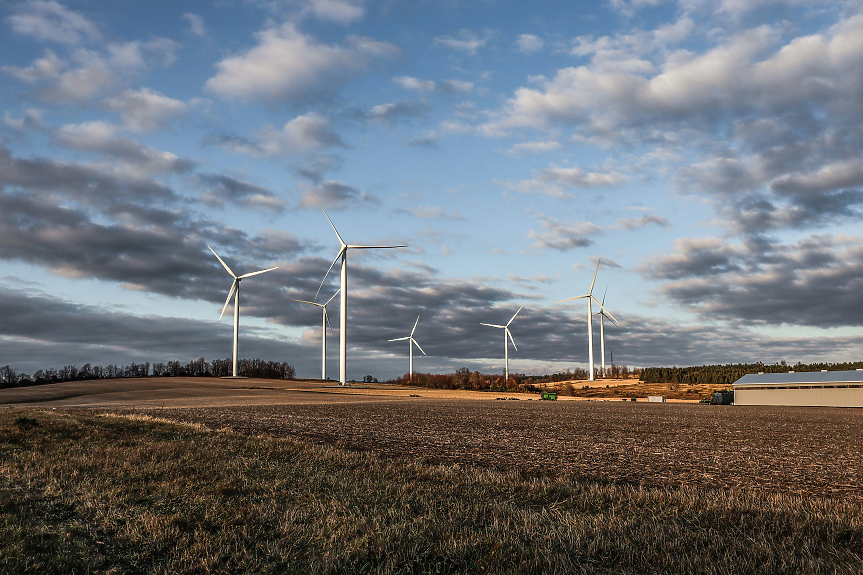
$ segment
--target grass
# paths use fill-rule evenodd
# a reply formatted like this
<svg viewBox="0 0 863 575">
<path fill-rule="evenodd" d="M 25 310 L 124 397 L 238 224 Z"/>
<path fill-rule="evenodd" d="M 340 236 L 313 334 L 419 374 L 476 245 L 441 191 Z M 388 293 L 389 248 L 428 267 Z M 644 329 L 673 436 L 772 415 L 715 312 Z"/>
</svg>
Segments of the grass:
<svg viewBox="0 0 863 575">
<path fill-rule="evenodd" d="M 715 491 L 690 487 L 652 488 L 560 478 L 534 477 L 459 466 L 438 466 L 264 436 L 250 436 L 147 417 L 14 408 L 0 412 L 0 573 L 452 573 L 860 573 L 863 569 L 863 512 L 859 503 L 738 491 Z"/>
</svg>

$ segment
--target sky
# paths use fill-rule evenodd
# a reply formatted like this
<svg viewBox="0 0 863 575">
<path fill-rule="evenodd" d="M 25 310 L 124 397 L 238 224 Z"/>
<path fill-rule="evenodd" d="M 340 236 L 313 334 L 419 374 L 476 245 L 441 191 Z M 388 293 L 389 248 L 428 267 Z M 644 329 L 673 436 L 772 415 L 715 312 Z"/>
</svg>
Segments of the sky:
<svg viewBox="0 0 863 575">
<path fill-rule="evenodd" d="M 606 360 L 633 367 L 708 363 L 860 360 L 863 342 L 863 3 L 808 0 L 630 0 L 548 2 L 384 0 L 220 0 L 216 2 L 32 1 L 0 1 L 0 363 L 28 373 L 50 366 L 225 358 L 231 355 L 231 308 L 219 319 L 232 279 L 207 248 L 211 245 L 238 274 L 278 265 L 279 269 L 243 282 L 239 355 L 292 363 L 301 377 L 320 376 L 321 314 L 316 307 L 291 301 L 312 299 L 340 246 L 315 197 L 349 244 L 408 244 L 404 249 L 355 251 L 349 255 L 348 378 L 390 378 L 407 372 L 407 344 L 387 340 L 408 335 L 418 315 L 415 371 L 449 372 L 461 367 L 498 373 L 503 371 L 502 332 L 479 324 L 504 323 L 523 305 L 511 327 L 510 372 L 543 373 L 588 365 L 587 322 L 585 301 L 554 303 L 586 293 L 601 256 L 594 293 L 620 322 L 606 328 Z M 329 336 L 329 375 L 338 378 L 338 321 Z M 320 289 L 324 302 L 339 288 L 335 272 Z M 338 318 L 338 297 L 329 312 Z"/>
</svg>

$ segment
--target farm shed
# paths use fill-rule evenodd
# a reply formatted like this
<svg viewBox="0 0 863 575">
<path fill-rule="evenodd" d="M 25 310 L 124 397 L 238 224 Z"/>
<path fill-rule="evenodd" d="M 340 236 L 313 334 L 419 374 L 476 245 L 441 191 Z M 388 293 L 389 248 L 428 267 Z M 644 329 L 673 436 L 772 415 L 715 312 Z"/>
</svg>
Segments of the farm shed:
<svg viewBox="0 0 863 575">
<path fill-rule="evenodd" d="M 832 371 L 747 374 L 733 384 L 735 405 L 775 405 L 810 406 L 863 407 L 863 369 L 853 371 Z"/>
</svg>

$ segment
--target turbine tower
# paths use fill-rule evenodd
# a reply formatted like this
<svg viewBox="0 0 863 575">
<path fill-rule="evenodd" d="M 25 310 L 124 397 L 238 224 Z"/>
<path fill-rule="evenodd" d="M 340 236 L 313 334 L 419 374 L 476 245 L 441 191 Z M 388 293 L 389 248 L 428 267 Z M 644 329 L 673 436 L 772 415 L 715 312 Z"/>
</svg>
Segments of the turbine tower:
<svg viewBox="0 0 863 575">
<path fill-rule="evenodd" d="M 327 348 L 326 327 L 330 324 L 326 307 L 335 297 L 340 292 L 338 291 L 324 304 L 302 300 L 291 300 L 297 302 L 306 303 L 315 306 L 321 307 L 322 311 L 322 375 L 321 379 L 326 381 L 326 346 Z M 332 331 L 331 325 L 330 330 Z"/>
<path fill-rule="evenodd" d="M 509 380 L 508 373 L 508 348 L 507 335 L 517 351 L 517 347 L 508 328 L 509 326 L 523 307 L 522 305 L 512 317 L 506 325 L 501 325 L 481 323 L 481 325 L 504 329 L 505 355 L 505 382 Z"/>
<path fill-rule="evenodd" d="M 415 344 L 423 354 L 423 355 L 427 355 L 422 349 L 420 345 L 412 338 L 418 323 L 419 315 L 409 336 L 388 340 L 389 342 L 396 341 L 409 340 L 410 359 L 409 368 L 410 368 L 409 375 L 409 381 L 412 380 L 413 366 L 413 345 Z"/>
<path fill-rule="evenodd" d="M 318 294 L 329 273 L 341 257 L 340 306 L 340 351 L 339 355 L 340 375 L 339 383 L 343 386 L 347 386 L 346 371 L 346 336 L 348 280 L 347 275 L 347 255 L 349 249 L 386 249 L 407 247 L 407 245 L 383 246 L 357 245 L 350 245 L 345 243 L 326 212 L 319 202 L 312 196 L 323 212 L 334 231 L 340 244 L 340 250 L 324 277 L 318 290 Z"/>
<path fill-rule="evenodd" d="M 594 368 L 594 357 L 593 340 L 592 319 L 593 315 L 591 302 L 594 301 L 599 305 L 601 309 L 607 313 L 609 318 L 616 320 L 611 313 L 606 310 L 603 306 L 592 294 L 601 259 L 601 257 L 597 260 L 597 265 L 590 287 L 589 292 L 585 295 L 575 297 L 562 300 L 554 303 L 559 303 L 581 299 L 587 299 L 587 313 L 588 329 L 589 351 L 589 381 L 595 381 Z"/>
<path fill-rule="evenodd" d="M 235 294 L 234 307 L 234 322 L 233 345 L 233 373 L 232 377 L 238 377 L 237 369 L 238 357 L 238 335 L 240 311 L 239 298 L 239 289 L 241 280 L 253 276 L 278 269 L 278 267 L 271 268 L 237 276 L 208 244 L 209 249 L 217 258 L 223 266 L 234 279 L 233 283 L 219 317 L 220 321 L 225 310 L 229 304 L 231 296 Z"/>
<path fill-rule="evenodd" d="M 618 324 L 617 320 L 607 315 L 605 310 L 603 307 L 600 311 L 593 314 L 600 316 L 600 327 L 601 349 L 602 359 L 601 363 L 603 376 L 605 376 L 605 356 L 604 333 L 604 325 L 603 321 L 606 316 L 616 325 Z M 604 305 L 607 292 L 607 288 L 606 288 L 601 305 Z"/>
</svg>

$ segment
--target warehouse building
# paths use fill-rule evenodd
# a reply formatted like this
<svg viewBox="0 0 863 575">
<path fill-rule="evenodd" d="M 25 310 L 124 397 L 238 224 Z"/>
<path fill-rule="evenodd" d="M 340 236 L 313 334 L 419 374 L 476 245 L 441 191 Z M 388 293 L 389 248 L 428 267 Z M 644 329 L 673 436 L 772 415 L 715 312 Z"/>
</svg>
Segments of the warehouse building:
<svg viewBox="0 0 863 575">
<path fill-rule="evenodd" d="M 733 384 L 735 405 L 772 405 L 807 406 L 863 407 L 863 370 L 858 369 L 854 371 L 837 371 L 770 373 L 747 374 Z"/>
</svg>

